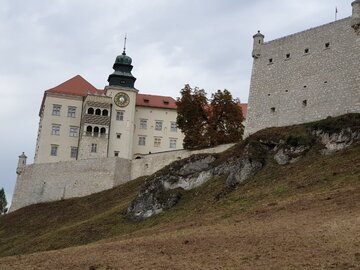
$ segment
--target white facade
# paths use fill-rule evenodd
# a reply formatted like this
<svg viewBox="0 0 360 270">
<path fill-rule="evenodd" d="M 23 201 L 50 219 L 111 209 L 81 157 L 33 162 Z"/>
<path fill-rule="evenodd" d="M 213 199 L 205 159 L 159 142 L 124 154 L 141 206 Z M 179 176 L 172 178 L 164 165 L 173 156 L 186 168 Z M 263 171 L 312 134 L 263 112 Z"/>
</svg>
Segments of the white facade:
<svg viewBox="0 0 360 270">
<path fill-rule="evenodd" d="M 50 94 L 49 92 L 46 96 L 40 115 L 37 144 L 35 154 L 35 163 L 40 163 L 75 160 L 76 156 L 72 158 L 70 154 L 72 148 L 77 148 L 79 143 L 79 134 L 82 110 L 82 98 L 75 96 L 56 94 Z M 70 109 L 71 113 L 68 113 Z"/>
<path fill-rule="evenodd" d="M 91 89 L 86 90 L 81 83 L 87 83 L 82 77 L 77 76 L 56 87 L 45 92 L 40 114 L 40 119 L 35 158 L 35 164 L 64 161 L 79 160 L 94 158 L 116 157 L 131 159 L 148 154 L 182 149 L 183 134 L 176 126 L 176 119 L 177 115 L 174 98 L 168 97 L 139 94 L 137 89 L 117 86 L 106 86 L 105 90 Z M 118 93 L 126 94 L 129 99 L 126 105 L 118 106 L 114 100 Z M 73 89 L 77 85 L 80 89 Z M 137 101 L 145 104 L 139 105 Z"/>
</svg>

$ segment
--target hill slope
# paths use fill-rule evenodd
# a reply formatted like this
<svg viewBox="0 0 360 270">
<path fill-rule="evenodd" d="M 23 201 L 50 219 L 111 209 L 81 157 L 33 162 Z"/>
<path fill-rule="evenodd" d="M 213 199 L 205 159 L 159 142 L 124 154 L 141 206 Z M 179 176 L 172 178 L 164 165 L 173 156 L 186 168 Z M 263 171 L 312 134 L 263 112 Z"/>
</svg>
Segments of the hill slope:
<svg viewBox="0 0 360 270">
<path fill-rule="evenodd" d="M 294 163 L 281 166 L 270 156 L 266 156 L 263 169 L 246 182 L 229 189 L 225 184 L 227 176 L 215 177 L 201 186 L 189 191 L 181 191 L 181 200 L 172 208 L 151 218 L 141 222 L 128 219 L 123 213 L 141 189 L 145 179 L 138 179 L 117 188 L 82 198 L 30 206 L 0 217 L 0 255 L 5 256 L 29 253 L 81 245 L 101 240 L 95 244 L 30 255 L 9 257 L 0 259 L 0 269 L 190 269 L 202 268 L 211 269 L 238 269 L 240 265 L 244 269 L 299 269 L 329 268 L 336 269 L 356 269 L 360 263 L 360 228 L 360 144 L 355 144 L 344 150 L 331 155 L 319 155 L 320 145 L 313 143 L 313 147 Z M 310 125 L 304 125 L 285 128 L 265 130 L 254 135 L 250 140 L 289 138 L 307 141 L 306 131 Z M 326 120 L 312 125 L 335 133 L 347 126 L 359 128 L 359 114 L 340 118 Z M 217 157 L 218 161 L 237 154 L 241 145 Z"/>
</svg>

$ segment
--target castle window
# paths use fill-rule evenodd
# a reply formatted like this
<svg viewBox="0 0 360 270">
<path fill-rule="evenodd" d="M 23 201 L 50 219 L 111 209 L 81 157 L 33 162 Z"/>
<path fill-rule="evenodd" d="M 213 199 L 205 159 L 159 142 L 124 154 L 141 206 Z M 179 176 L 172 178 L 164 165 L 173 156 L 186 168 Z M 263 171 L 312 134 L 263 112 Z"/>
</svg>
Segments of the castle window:
<svg viewBox="0 0 360 270">
<path fill-rule="evenodd" d="M 104 116 L 108 116 L 108 109 L 107 111 L 106 109 L 102 111 L 102 115 Z"/>
<path fill-rule="evenodd" d="M 60 125 L 56 124 L 54 124 L 53 123 L 52 128 L 51 134 L 54 135 L 60 135 Z"/>
<path fill-rule="evenodd" d="M 97 151 L 97 144 L 91 144 L 91 153 L 96 153 Z"/>
<path fill-rule="evenodd" d="M 77 107 L 72 106 L 68 106 L 68 112 L 67 116 L 73 118 L 75 118 L 76 108 Z"/>
<path fill-rule="evenodd" d="M 305 86 L 304 84 L 303 88 L 307 88 L 306 84 Z"/>
<path fill-rule="evenodd" d="M 307 48 L 304 50 L 305 54 L 308 54 L 309 53 L 309 49 Z"/>
<path fill-rule="evenodd" d="M 290 91 L 286 90 L 284 91 L 287 93 Z"/>
<path fill-rule="evenodd" d="M 162 125 L 163 121 L 157 120 L 159 121 L 155 121 L 155 130 L 160 131 L 162 130 Z"/>
<path fill-rule="evenodd" d="M 122 138 L 121 137 L 121 133 L 116 133 L 117 140 L 118 139 Z"/>
<path fill-rule="evenodd" d="M 71 147 L 70 157 L 72 158 L 76 158 L 77 156 L 78 148 L 76 147 Z"/>
<path fill-rule="evenodd" d="M 147 119 L 140 119 L 140 129 L 147 129 Z"/>
<path fill-rule="evenodd" d="M 124 111 L 117 111 L 116 114 L 116 120 L 119 121 L 123 121 L 124 119 Z"/>
<path fill-rule="evenodd" d="M 324 84 L 327 84 L 329 82 L 325 81 L 324 80 Z"/>
<path fill-rule="evenodd" d="M 290 59 L 290 53 L 289 53 L 287 54 L 286 55 L 286 59 Z"/>
<path fill-rule="evenodd" d="M 93 129 L 94 133 L 94 136 L 97 137 L 98 137 L 99 131 L 99 127 L 94 127 L 94 131 Z"/>
<path fill-rule="evenodd" d="M 272 106 L 271 111 L 273 114 L 276 110 L 276 108 L 274 107 L 273 108 Z"/>
<path fill-rule="evenodd" d="M 161 137 L 155 137 L 154 140 L 154 147 L 160 147 L 161 145 Z"/>
<path fill-rule="evenodd" d="M 114 151 L 114 156 L 117 157 L 119 156 L 119 151 Z"/>
<path fill-rule="evenodd" d="M 57 156 L 58 150 L 58 145 L 51 145 L 51 150 L 50 155 L 53 156 Z"/>
<path fill-rule="evenodd" d="M 171 122 L 171 132 L 177 132 L 177 123 L 175 122 Z"/>
<path fill-rule="evenodd" d="M 95 115 L 101 115 L 101 110 L 100 109 L 96 109 L 95 111 Z"/>
<path fill-rule="evenodd" d="M 93 126 L 87 126 L 86 130 L 86 134 L 89 136 L 91 135 L 93 130 L 92 127 Z"/>
<path fill-rule="evenodd" d="M 138 145 L 145 146 L 146 142 L 146 137 L 144 136 L 139 136 L 138 139 Z"/>
<path fill-rule="evenodd" d="M 177 139 L 175 138 L 170 138 L 170 142 L 169 147 L 172 149 L 176 149 Z"/>
<path fill-rule="evenodd" d="M 302 106 L 305 107 L 307 106 L 307 100 L 303 100 L 302 102 Z"/>
<path fill-rule="evenodd" d="M 273 58 L 270 58 L 269 60 L 269 64 L 273 63 Z"/>
<path fill-rule="evenodd" d="M 100 130 L 100 135 L 103 137 L 106 133 L 106 128 L 102 127 Z"/>
<path fill-rule="evenodd" d="M 325 44 L 325 48 L 329 48 L 330 47 L 330 43 L 328 42 L 326 43 Z"/>
<path fill-rule="evenodd" d="M 56 116 L 60 116 L 61 106 L 62 105 L 58 105 L 54 104 L 53 105 L 52 115 Z"/>
<path fill-rule="evenodd" d="M 92 114 L 90 115 L 94 114 L 94 109 L 90 107 L 91 108 L 88 108 L 87 114 Z"/>
<path fill-rule="evenodd" d="M 72 137 L 77 137 L 78 136 L 78 132 L 79 128 L 77 127 L 70 127 L 70 129 L 69 136 Z"/>
<path fill-rule="evenodd" d="M 269 94 L 268 92 L 268 96 L 271 96 L 270 92 Z"/>
</svg>

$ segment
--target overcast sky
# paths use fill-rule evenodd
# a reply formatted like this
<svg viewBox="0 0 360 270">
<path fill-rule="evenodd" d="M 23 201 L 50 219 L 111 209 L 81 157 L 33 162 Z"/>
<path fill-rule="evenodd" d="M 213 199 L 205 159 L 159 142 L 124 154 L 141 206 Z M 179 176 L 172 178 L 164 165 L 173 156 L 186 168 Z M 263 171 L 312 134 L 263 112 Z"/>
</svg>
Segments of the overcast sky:
<svg viewBox="0 0 360 270">
<path fill-rule="evenodd" d="M 185 83 L 205 89 L 208 94 L 218 89 L 227 89 L 244 103 L 248 98 L 252 61 L 251 55 L 252 45 L 252 35 L 259 30 L 265 35 L 265 40 L 270 40 L 333 21 L 336 5 L 338 9 L 338 18 L 343 18 L 351 15 L 351 0 L 169 0 L 54 0 L 50 1 L 36 0 L 0 0 L 0 101 L 1 138 L 0 165 L 0 188 L 4 187 L 10 204 L 15 184 L 16 176 L 15 172 L 19 154 L 24 151 L 28 157 L 28 163 L 32 163 L 33 159 L 39 118 L 38 113 L 44 91 L 57 85 L 78 74 L 82 76 L 96 87 L 103 89 L 112 70 L 112 66 L 116 56 L 122 52 L 124 33 L 128 35 L 127 54 L 133 58 L 133 74 L 137 79 L 135 86 L 143 93 L 177 96 Z"/>
</svg>

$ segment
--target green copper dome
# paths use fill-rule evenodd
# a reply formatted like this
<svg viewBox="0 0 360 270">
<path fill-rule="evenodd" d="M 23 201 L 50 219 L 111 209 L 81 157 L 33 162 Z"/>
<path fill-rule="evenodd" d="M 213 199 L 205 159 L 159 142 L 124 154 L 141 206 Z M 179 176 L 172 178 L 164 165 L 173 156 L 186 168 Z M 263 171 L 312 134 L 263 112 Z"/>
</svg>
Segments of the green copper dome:
<svg viewBox="0 0 360 270">
<path fill-rule="evenodd" d="M 125 47 L 124 50 L 122 54 L 116 57 L 116 58 L 115 62 L 113 66 L 114 72 L 110 74 L 108 78 L 109 86 L 117 86 L 134 88 L 134 84 L 136 80 L 136 79 L 131 73 L 133 66 L 131 65 L 132 61 L 131 57 L 127 56 L 125 52 Z"/>
<path fill-rule="evenodd" d="M 115 62 L 115 64 L 120 64 L 131 65 L 132 61 L 131 57 L 127 56 L 125 52 L 125 50 L 122 54 L 122 55 L 117 56 Z"/>
</svg>

